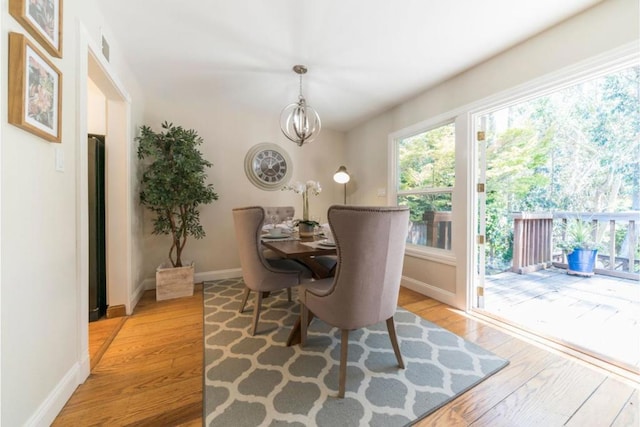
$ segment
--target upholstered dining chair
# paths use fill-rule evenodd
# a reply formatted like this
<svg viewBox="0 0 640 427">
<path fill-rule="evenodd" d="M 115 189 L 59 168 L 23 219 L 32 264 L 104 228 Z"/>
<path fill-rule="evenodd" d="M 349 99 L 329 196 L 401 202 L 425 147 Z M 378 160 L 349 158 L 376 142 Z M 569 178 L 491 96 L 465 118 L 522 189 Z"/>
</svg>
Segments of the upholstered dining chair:
<svg viewBox="0 0 640 427">
<path fill-rule="evenodd" d="M 295 218 L 295 208 L 292 206 L 264 206 L 267 221 L 275 217 L 277 223 L 282 223 L 288 218 Z"/>
<path fill-rule="evenodd" d="M 260 238 L 265 217 L 265 209 L 256 205 L 251 207 L 237 208 L 233 209 L 234 224 L 243 278 L 246 287 L 239 311 L 243 312 L 251 291 L 255 291 L 256 295 L 254 309 L 251 334 L 255 335 L 259 319 L 263 296 L 273 291 L 287 289 L 289 301 L 291 301 L 291 287 L 299 285 L 303 281 L 312 277 L 311 271 L 301 263 L 288 259 L 265 259 L 261 247 Z"/>
<path fill-rule="evenodd" d="M 264 206 L 265 214 L 265 220 L 268 221 L 275 219 L 276 223 L 279 224 L 283 222 L 289 218 L 295 218 L 295 208 L 292 206 Z M 281 259 L 282 257 L 278 255 L 273 251 L 267 248 L 263 248 L 263 254 L 265 258 L 270 259 Z"/>
<path fill-rule="evenodd" d="M 341 351 L 339 377 L 339 392 L 338 397 L 343 398 L 345 393 L 349 331 L 372 325 L 385 320 L 391 342 L 399 367 L 404 369 L 404 364 L 397 339 L 393 317 L 397 305 L 409 219 L 409 209 L 404 207 L 331 206 L 328 212 L 328 219 L 336 242 L 338 262 L 335 277 L 316 281 L 302 285 L 299 292 L 301 305 L 301 345 L 305 345 L 310 314 L 341 330 Z"/>
</svg>

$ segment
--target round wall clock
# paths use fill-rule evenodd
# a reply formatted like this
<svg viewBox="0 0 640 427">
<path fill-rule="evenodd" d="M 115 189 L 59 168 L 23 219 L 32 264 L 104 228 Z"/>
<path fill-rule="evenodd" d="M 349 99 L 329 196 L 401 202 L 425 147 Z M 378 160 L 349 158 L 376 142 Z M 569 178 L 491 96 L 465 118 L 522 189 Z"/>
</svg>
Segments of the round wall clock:
<svg viewBox="0 0 640 427">
<path fill-rule="evenodd" d="M 292 171 L 292 163 L 290 158 L 284 149 L 277 145 L 272 143 L 260 143 L 251 148 L 246 154 L 244 164 L 245 168 L 245 172 L 250 181 L 259 188 L 266 190 L 278 190 L 289 181 Z"/>
</svg>

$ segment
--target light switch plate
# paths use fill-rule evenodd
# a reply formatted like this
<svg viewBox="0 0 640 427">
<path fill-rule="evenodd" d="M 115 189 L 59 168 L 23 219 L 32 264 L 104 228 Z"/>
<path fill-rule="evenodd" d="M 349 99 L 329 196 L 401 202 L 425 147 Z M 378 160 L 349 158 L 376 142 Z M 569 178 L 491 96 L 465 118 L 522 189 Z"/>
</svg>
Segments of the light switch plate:
<svg viewBox="0 0 640 427">
<path fill-rule="evenodd" d="M 55 147 L 55 170 L 58 171 L 63 172 L 65 167 L 64 150 L 60 147 Z"/>
<path fill-rule="evenodd" d="M 378 188 L 377 191 L 377 196 L 380 197 L 385 197 L 386 195 L 386 189 L 384 188 Z"/>
</svg>

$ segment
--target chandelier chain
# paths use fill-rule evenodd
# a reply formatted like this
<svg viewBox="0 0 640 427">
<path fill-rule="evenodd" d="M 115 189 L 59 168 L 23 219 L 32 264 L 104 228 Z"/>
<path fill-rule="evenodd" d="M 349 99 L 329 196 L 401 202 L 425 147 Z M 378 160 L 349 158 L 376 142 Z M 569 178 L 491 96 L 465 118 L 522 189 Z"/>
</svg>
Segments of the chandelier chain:
<svg viewBox="0 0 640 427">
<path fill-rule="evenodd" d="M 299 74 L 299 97 L 302 98 L 303 98 L 302 91 L 302 74 Z"/>
</svg>

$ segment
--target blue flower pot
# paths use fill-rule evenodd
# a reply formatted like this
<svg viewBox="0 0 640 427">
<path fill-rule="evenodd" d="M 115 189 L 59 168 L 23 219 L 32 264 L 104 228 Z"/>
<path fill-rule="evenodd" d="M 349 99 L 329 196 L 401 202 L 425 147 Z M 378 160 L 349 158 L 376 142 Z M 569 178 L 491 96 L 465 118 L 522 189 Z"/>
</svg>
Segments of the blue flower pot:
<svg viewBox="0 0 640 427">
<path fill-rule="evenodd" d="M 591 249 L 575 249 L 567 255 L 568 267 L 567 273 L 572 275 L 589 276 L 593 275 L 597 253 L 597 250 Z"/>
</svg>

